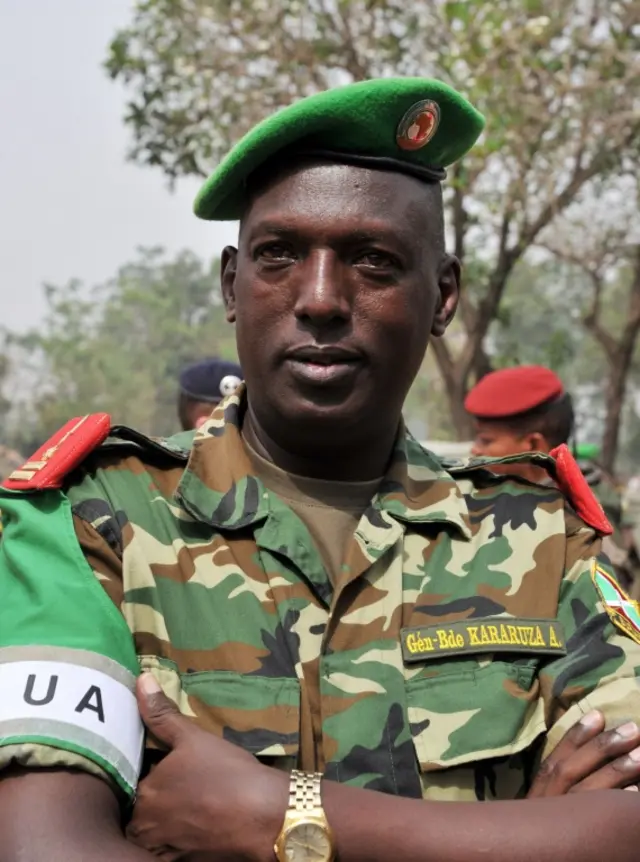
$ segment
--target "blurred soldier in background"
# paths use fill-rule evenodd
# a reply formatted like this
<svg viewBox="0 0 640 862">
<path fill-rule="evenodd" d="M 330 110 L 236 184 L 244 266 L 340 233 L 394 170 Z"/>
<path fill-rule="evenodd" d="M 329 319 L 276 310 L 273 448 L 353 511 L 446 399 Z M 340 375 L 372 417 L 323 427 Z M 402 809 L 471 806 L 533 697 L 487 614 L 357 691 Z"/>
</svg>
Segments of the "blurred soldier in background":
<svg viewBox="0 0 640 862">
<path fill-rule="evenodd" d="M 634 529 L 637 522 L 633 508 L 628 502 L 632 494 L 624 489 L 599 463 L 600 447 L 596 444 L 582 443 L 575 446 L 575 456 L 584 475 L 603 508 L 608 519 L 614 529 L 613 535 L 603 540 L 603 550 L 609 557 L 615 569 L 621 584 L 635 600 L 640 600 L 640 562 Z"/>
<path fill-rule="evenodd" d="M 632 596 L 636 601 L 640 601 L 640 555 L 637 550 L 640 549 L 640 475 L 636 475 L 631 477 L 623 491 L 623 511 L 626 524 L 630 531 L 633 543 L 633 550 L 636 560 L 636 577 L 633 585 L 631 589 Z"/>
<path fill-rule="evenodd" d="M 223 398 L 233 393 L 242 381 L 242 372 L 239 364 L 213 357 L 199 361 L 184 368 L 179 377 L 179 387 L 178 414 L 182 429 L 186 431 L 196 429 L 208 418 L 216 404 Z"/>
<path fill-rule="evenodd" d="M 537 451 L 546 453 L 569 440 L 573 429 L 574 417 L 572 402 L 561 381 L 552 371 L 541 366 L 521 366 L 498 370 L 487 375 L 469 392 L 465 401 L 465 408 L 474 418 L 475 433 L 472 455 L 482 457 L 499 457 Z M 514 473 L 535 482 L 548 481 L 548 472 L 541 467 L 520 464 L 516 465 L 503 465 L 500 471 Z"/>
<path fill-rule="evenodd" d="M 467 395 L 464 408 L 474 417 L 475 433 L 472 455 L 486 457 L 497 457 L 531 451 L 549 452 L 561 444 L 568 444 L 574 429 L 574 414 L 571 397 L 556 374 L 543 366 L 521 366 L 495 371 L 485 376 Z M 576 454 L 582 471 L 603 508 L 614 530 L 613 536 L 603 537 L 603 551 L 610 559 L 621 585 L 640 599 L 640 566 L 631 527 L 623 512 L 622 497 L 614 479 L 598 465 L 599 448 L 591 445 L 578 448 Z M 548 474 L 541 466 L 519 465 L 502 465 L 495 472 L 513 472 L 535 482 L 552 482 Z"/>
</svg>

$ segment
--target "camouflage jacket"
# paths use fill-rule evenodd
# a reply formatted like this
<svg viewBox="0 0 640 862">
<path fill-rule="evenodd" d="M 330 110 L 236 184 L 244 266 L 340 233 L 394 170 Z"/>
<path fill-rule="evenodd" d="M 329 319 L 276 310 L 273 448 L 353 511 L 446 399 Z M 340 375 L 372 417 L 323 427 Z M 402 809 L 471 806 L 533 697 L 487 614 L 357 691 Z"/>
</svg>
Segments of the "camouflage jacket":
<svg viewBox="0 0 640 862">
<path fill-rule="evenodd" d="M 333 589 L 305 525 L 253 475 L 239 432 L 242 392 L 218 407 L 192 440 L 187 434 L 155 443 L 118 430 L 80 467 L 60 494 L 70 504 L 68 542 L 74 542 L 126 624 L 139 668 L 151 670 L 181 710 L 203 726 L 276 766 L 323 770 L 330 779 L 404 796 L 444 800 L 509 799 L 525 794 L 538 763 L 585 711 L 600 707 L 611 725 L 630 718 L 640 722 L 640 694 L 635 677 L 640 661 L 640 619 L 612 584 L 605 560 L 597 561 L 601 539 L 579 519 L 556 489 L 490 473 L 479 460 L 444 466 L 402 430 L 384 482 L 360 521 L 345 559 L 343 580 Z M 0 503 L 9 510 L 0 583 L 13 610 L 0 615 L 0 652 L 28 648 L 26 612 L 11 604 L 12 578 L 28 582 L 32 602 L 46 573 L 30 571 L 9 552 L 29 531 L 20 527 L 19 506 L 36 506 L 34 495 L 6 494 Z M 79 633 L 72 644 L 60 633 L 55 643 L 87 650 L 84 642 L 117 625 L 98 600 L 73 624 Z M 18 730 L 9 741 L 12 758 L 39 765 L 38 740 Z M 79 749 L 100 769 L 106 762 L 81 747 L 48 742 L 56 762 L 71 763 Z M 42 599 L 42 615 L 62 614 L 79 596 L 69 577 L 56 609 Z M 58 503 L 53 495 L 42 508 L 44 525 Z M 75 553 L 52 539 L 48 554 Z M 312 732 L 315 715 L 321 733 Z"/>
</svg>

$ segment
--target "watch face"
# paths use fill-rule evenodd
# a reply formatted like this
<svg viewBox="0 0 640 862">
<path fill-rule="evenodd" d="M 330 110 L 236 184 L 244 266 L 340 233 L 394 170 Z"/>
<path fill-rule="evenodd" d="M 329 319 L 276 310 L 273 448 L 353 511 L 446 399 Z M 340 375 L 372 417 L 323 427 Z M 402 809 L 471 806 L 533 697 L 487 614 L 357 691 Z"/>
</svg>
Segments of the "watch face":
<svg viewBox="0 0 640 862">
<path fill-rule="evenodd" d="M 286 857 L 291 862 L 327 862 L 331 857 L 331 844 L 325 828 L 320 824 L 310 821 L 298 823 L 288 831 L 285 839 L 284 846 Z"/>
</svg>

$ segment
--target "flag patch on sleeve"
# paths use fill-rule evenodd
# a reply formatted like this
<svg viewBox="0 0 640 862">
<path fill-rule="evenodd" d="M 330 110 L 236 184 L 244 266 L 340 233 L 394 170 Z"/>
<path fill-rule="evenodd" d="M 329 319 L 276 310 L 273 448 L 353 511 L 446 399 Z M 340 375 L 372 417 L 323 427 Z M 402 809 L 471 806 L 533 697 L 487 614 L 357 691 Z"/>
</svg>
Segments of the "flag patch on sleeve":
<svg viewBox="0 0 640 862">
<path fill-rule="evenodd" d="M 611 574 L 598 564 L 597 559 L 592 562 L 592 579 L 606 611 L 613 623 L 636 642 L 640 644 L 640 605 L 629 597 Z"/>
</svg>

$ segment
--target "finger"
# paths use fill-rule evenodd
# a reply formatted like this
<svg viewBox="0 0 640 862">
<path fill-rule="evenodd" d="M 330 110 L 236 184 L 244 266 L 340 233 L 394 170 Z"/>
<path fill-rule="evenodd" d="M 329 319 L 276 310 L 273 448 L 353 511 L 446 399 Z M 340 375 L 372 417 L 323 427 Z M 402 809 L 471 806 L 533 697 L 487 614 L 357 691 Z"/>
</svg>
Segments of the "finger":
<svg viewBox="0 0 640 862">
<path fill-rule="evenodd" d="M 635 783 L 640 780 L 640 747 L 636 747 L 627 753 L 604 765 L 599 769 L 587 776 L 572 788 L 573 792 L 588 790 L 617 789 L 623 788 L 631 790 L 636 789 Z"/>
<path fill-rule="evenodd" d="M 565 763 L 578 750 L 600 734 L 604 730 L 605 722 L 603 714 L 596 709 L 586 714 L 582 719 L 572 726 L 549 756 L 543 761 L 535 777 L 528 798 L 545 795 L 549 792 L 550 782 L 557 783 L 560 764 Z M 562 791 L 556 790 L 556 794 Z"/>
<path fill-rule="evenodd" d="M 172 748 L 176 745 L 181 735 L 190 725 L 186 718 L 182 716 L 174 702 L 164 694 L 160 685 L 151 673 L 145 672 L 137 679 L 137 699 L 141 716 L 147 728 L 159 741 Z"/>
<path fill-rule="evenodd" d="M 125 832 L 128 841 L 146 850 L 155 857 L 168 862 L 173 862 L 183 857 L 183 853 L 165 844 L 159 845 L 153 842 L 150 835 L 128 827 Z"/>
<path fill-rule="evenodd" d="M 640 773 L 628 756 L 640 743 L 640 728 L 633 722 L 628 722 L 610 731 L 602 732 L 573 752 L 571 756 L 556 764 L 553 776 L 549 780 L 546 791 L 555 794 L 564 794 L 576 789 L 594 789 L 616 788 L 626 785 L 636 778 Z"/>
<path fill-rule="evenodd" d="M 132 817 L 125 829 L 125 834 L 128 841 L 147 851 L 156 857 L 163 858 L 178 858 L 177 851 L 163 840 L 162 829 L 159 825 L 158 818 L 151 815 L 147 809 L 143 815 L 137 805 Z"/>
</svg>

